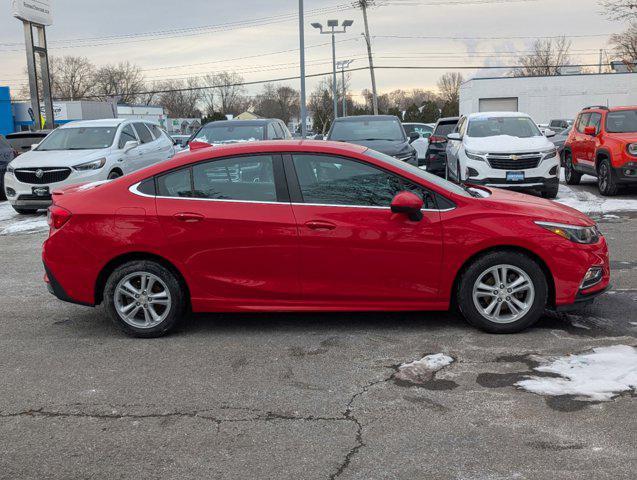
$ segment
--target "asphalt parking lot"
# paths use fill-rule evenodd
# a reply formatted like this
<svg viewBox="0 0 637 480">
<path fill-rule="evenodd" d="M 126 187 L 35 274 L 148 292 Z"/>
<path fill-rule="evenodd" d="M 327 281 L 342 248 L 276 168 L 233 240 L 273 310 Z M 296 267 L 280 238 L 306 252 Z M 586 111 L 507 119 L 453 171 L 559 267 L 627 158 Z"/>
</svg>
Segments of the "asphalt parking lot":
<svg viewBox="0 0 637 480">
<path fill-rule="evenodd" d="M 5 203 L 0 205 L 1 298 L 0 375 L 3 380 L 0 403 L 0 478 L 21 478 L 417 479 L 629 479 L 637 467 L 637 413 L 634 391 L 618 395 L 610 401 L 591 401 L 567 395 L 547 396 L 530 393 L 514 386 L 546 358 L 588 351 L 599 346 L 637 345 L 637 210 L 634 192 L 610 202 L 598 197 L 590 184 L 566 190 L 561 200 L 587 208 L 598 221 L 611 247 L 614 287 L 593 305 L 572 314 L 547 313 L 538 326 L 521 334 L 500 337 L 478 332 L 449 313 L 208 315 L 191 317 L 175 335 L 151 341 L 123 337 L 100 310 L 61 303 L 49 294 L 43 284 L 39 255 L 46 228 L 43 216 L 17 219 Z M 407 378 L 398 374 L 400 365 L 439 352 L 451 357 L 453 362 L 434 373 Z"/>
</svg>

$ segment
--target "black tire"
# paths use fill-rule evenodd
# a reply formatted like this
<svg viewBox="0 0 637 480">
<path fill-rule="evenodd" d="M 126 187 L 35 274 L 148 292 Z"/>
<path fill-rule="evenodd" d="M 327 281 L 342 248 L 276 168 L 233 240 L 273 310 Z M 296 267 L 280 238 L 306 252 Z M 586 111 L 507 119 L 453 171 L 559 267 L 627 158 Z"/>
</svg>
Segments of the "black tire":
<svg viewBox="0 0 637 480">
<path fill-rule="evenodd" d="M 111 180 L 121 177 L 122 175 L 120 172 L 116 171 L 111 171 L 106 179 Z"/>
<path fill-rule="evenodd" d="M 477 258 L 462 274 L 459 280 L 456 295 L 456 299 L 460 312 L 468 323 L 484 331 L 491 333 L 517 333 L 529 327 L 538 321 L 546 308 L 548 296 L 548 289 L 547 280 L 542 269 L 535 260 L 521 252 L 505 251 L 489 253 Z M 473 296 L 474 283 L 489 269 L 498 265 L 507 265 L 515 267 L 526 273 L 533 285 L 534 291 L 534 298 L 527 312 L 519 319 L 506 323 L 497 323 L 482 315 L 474 303 Z"/>
<path fill-rule="evenodd" d="M 104 302 L 106 310 L 114 324 L 126 335 L 143 338 L 153 338 L 165 335 L 175 328 L 186 311 L 186 301 L 184 288 L 175 274 L 157 262 L 143 260 L 129 262 L 119 267 L 112 272 L 107 281 L 104 290 Z M 170 295 L 170 303 L 167 314 L 163 320 L 158 324 L 149 328 L 141 328 L 130 324 L 124 321 L 118 312 L 115 303 L 115 291 L 119 282 L 128 276 L 138 272 L 150 274 L 159 278 L 165 285 Z"/>
<path fill-rule="evenodd" d="M 548 185 L 543 189 L 541 193 L 543 198 L 552 199 L 556 198 L 559 190 L 559 183 L 554 183 L 549 185 Z"/>
<path fill-rule="evenodd" d="M 609 161 L 607 159 L 603 159 L 599 161 L 598 170 L 598 187 L 601 195 L 606 196 L 613 196 L 617 194 L 619 188 L 617 183 Z"/>
<path fill-rule="evenodd" d="M 31 215 L 36 214 L 38 210 L 36 209 L 30 209 L 17 207 L 13 206 L 13 208 L 18 214 L 25 215 Z"/>
<path fill-rule="evenodd" d="M 564 157 L 565 178 L 566 184 L 571 185 L 579 185 L 582 175 L 582 174 L 574 170 L 572 162 L 572 154 L 569 152 L 565 152 Z"/>
</svg>

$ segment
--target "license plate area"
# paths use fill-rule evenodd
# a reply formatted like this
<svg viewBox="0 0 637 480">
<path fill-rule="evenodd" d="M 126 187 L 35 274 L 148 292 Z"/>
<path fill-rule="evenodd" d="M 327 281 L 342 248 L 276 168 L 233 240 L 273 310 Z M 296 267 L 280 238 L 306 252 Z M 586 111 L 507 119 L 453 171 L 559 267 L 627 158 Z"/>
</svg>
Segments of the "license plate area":
<svg viewBox="0 0 637 480">
<path fill-rule="evenodd" d="M 522 171 L 514 171 L 510 172 L 506 172 L 506 180 L 512 182 L 523 182 L 525 179 L 525 173 Z"/>
<path fill-rule="evenodd" d="M 37 187 L 32 187 L 32 194 L 35 196 L 42 197 L 46 197 L 50 196 L 50 191 L 49 186 L 39 186 Z"/>
</svg>

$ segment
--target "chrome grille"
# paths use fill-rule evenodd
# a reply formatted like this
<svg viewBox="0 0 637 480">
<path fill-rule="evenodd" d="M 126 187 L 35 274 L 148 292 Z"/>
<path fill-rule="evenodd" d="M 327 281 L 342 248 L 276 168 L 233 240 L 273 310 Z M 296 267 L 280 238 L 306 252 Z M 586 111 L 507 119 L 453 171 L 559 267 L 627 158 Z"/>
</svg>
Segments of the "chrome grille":
<svg viewBox="0 0 637 480">
<path fill-rule="evenodd" d="M 508 154 L 487 154 L 487 160 L 490 166 L 495 169 L 514 171 L 517 170 L 523 170 L 537 168 L 543 156 L 538 152 L 530 152 L 532 153 Z"/>
<path fill-rule="evenodd" d="M 40 168 L 18 169 L 15 170 L 15 175 L 18 180 L 23 183 L 34 184 L 47 184 L 59 182 L 66 180 L 71 175 L 71 168 L 45 167 L 47 168 Z"/>
</svg>

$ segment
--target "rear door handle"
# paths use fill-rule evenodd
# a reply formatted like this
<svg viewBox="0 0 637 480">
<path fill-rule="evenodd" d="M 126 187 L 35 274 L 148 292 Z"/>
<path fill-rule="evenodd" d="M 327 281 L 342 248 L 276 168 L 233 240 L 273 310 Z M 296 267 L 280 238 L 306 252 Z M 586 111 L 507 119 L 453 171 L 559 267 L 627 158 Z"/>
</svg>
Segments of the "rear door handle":
<svg viewBox="0 0 637 480">
<path fill-rule="evenodd" d="M 200 214 L 189 212 L 182 212 L 174 214 L 174 218 L 179 221 L 187 223 L 193 223 L 202 221 L 204 218 L 204 216 Z"/>
<path fill-rule="evenodd" d="M 336 225 L 332 223 L 324 221 L 310 221 L 305 224 L 308 228 L 309 228 L 313 230 L 332 230 L 336 228 Z"/>
</svg>

